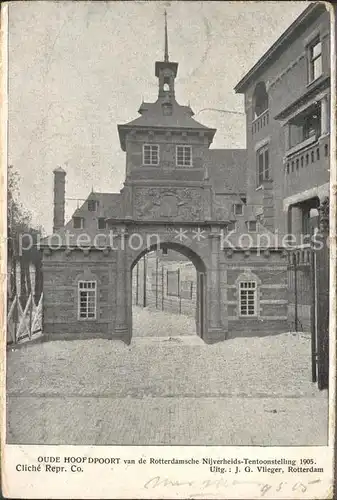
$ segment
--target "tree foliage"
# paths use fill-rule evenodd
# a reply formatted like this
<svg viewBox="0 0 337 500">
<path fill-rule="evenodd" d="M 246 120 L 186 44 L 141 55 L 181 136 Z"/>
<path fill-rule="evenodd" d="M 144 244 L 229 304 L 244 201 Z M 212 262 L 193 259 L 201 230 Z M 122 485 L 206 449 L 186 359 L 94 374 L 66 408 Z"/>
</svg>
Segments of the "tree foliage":
<svg viewBox="0 0 337 500">
<path fill-rule="evenodd" d="M 19 175 L 13 166 L 9 164 L 8 169 L 7 204 L 8 226 L 7 236 L 8 238 L 8 259 L 10 267 L 10 285 L 11 295 L 18 293 L 16 285 L 17 281 L 16 273 L 19 262 L 20 274 L 20 295 L 25 298 L 32 290 L 30 275 L 30 267 L 32 263 L 36 269 L 35 280 L 35 295 L 40 295 L 42 286 L 41 281 L 41 256 L 36 244 L 42 233 L 42 228 L 37 228 L 33 226 L 30 214 L 23 205 L 20 200 L 19 185 L 20 179 Z M 33 244 L 27 244 L 33 241 Z"/>
</svg>

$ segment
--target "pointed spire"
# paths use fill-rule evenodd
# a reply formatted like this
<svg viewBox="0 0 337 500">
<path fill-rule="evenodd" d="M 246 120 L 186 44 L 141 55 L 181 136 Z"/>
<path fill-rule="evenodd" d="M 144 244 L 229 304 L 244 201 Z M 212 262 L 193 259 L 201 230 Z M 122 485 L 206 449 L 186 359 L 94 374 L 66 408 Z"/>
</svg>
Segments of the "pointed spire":
<svg viewBox="0 0 337 500">
<path fill-rule="evenodd" d="M 164 13 L 165 19 L 165 44 L 164 57 L 164 61 L 167 62 L 169 61 L 168 48 L 168 41 L 167 24 L 167 13 L 165 9 Z"/>
</svg>

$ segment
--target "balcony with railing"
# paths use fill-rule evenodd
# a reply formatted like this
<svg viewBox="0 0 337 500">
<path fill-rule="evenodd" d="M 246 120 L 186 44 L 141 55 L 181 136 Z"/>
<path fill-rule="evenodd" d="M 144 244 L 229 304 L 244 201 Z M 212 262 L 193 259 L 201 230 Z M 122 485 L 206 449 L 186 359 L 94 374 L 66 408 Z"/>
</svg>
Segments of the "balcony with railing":
<svg viewBox="0 0 337 500">
<path fill-rule="evenodd" d="M 251 128 L 253 137 L 266 127 L 269 123 L 269 109 L 266 109 L 265 111 L 254 119 Z"/>
<path fill-rule="evenodd" d="M 298 193 L 311 188 L 314 186 L 321 185 L 329 182 L 329 176 L 330 138 L 328 134 L 317 139 L 315 136 L 309 138 L 292 148 L 288 150 L 284 158 L 285 180 L 285 197 Z"/>
</svg>

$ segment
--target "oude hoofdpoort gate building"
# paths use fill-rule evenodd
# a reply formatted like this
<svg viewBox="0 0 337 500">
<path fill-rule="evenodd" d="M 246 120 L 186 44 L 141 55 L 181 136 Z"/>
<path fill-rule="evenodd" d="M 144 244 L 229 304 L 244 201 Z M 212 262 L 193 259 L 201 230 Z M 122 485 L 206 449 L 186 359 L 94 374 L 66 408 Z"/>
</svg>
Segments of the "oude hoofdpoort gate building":
<svg viewBox="0 0 337 500">
<path fill-rule="evenodd" d="M 195 265 L 197 275 L 196 312 L 196 333 L 208 344 L 238 336 L 267 335 L 289 331 L 288 285 L 289 253 L 281 244 L 269 226 L 257 217 L 244 196 L 244 191 L 229 184 L 235 170 L 244 171 L 246 158 L 244 150 L 223 150 L 223 161 L 209 160 L 215 150 L 210 149 L 216 130 L 203 125 L 193 118 L 194 113 L 190 107 L 181 105 L 175 100 L 175 82 L 179 64 L 168 59 L 167 27 L 165 22 L 165 45 L 164 60 L 155 63 L 155 75 L 158 80 L 158 97 L 154 103 L 143 102 L 139 110 L 140 116 L 127 124 L 117 125 L 122 150 L 126 152 L 126 173 L 124 185 L 120 193 L 101 193 L 91 192 L 83 205 L 77 209 L 68 223 L 64 225 L 66 172 L 60 167 L 54 171 L 54 234 L 43 241 L 43 332 L 48 338 L 103 337 L 132 342 L 132 270 L 145 254 L 155 249 L 171 249 L 181 253 Z M 261 187 L 265 220 L 273 213 L 272 179 L 262 179 Z M 212 169 L 220 169 L 229 182 L 220 197 Z M 316 324 L 318 311 L 316 306 Z"/>
</svg>

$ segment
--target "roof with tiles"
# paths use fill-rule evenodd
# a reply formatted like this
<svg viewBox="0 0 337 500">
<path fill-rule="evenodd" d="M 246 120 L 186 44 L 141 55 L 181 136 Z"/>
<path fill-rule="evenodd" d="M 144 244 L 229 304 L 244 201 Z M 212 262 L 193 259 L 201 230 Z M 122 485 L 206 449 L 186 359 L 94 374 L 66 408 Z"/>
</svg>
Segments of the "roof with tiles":
<svg viewBox="0 0 337 500">
<path fill-rule="evenodd" d="M 71 218 L 64 227 L 60 229 L 54 234 L 42 239 L 41 242 L 42 245 L 47 244 L 51 246 L 56 245 L 63 245 L 72 247 L 77 245 L 81 237 L 80 247 L 91 246 L 97 234 L 108 232 L 107 230 L 98 228 L 98 219 L 104 219 L 109 216 L 113 215 L 117 218 L 122 217 L 121 193 L 100 193 L 92 191 L 82 205 L 76 209 Z M 73 219 L 77 217 L 84 219 L 84 227 L 79 229 L 74 228 Z M 90 201 L 96 201 L 97 203 L 94 211 L 89 209 Z"/>
<path fill-rule="evenodd" d="M 166 97 L 158 97 L 157 101 L 153 103 L 147 103 L 143 102 L 138 112 L 142 115 L 141 116 L 125 124 L 118 125 L 118 130 L 122 149 L 125 150 L 125 143 L 126 133 L 132 129 L 144 129 L 161 128 L 167 130 L 177 129 L 180 130 L 196 130 L 203 131 L 209 135 L 211 143 L 216 130 L 208 127 L 200 123 L 193 118 L 194 113 L 189 106 L 182 106 L 176 101 L 174 97 L 170 98 L 169 103 Z M 170 114 L 165 114 L 165 105 L 168 104 L 171 108 Z"/>
</svg>

